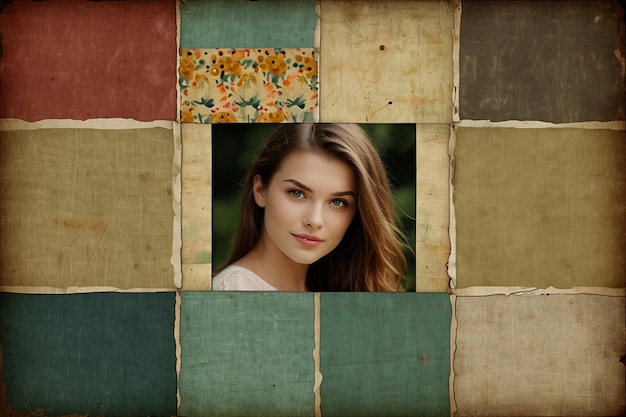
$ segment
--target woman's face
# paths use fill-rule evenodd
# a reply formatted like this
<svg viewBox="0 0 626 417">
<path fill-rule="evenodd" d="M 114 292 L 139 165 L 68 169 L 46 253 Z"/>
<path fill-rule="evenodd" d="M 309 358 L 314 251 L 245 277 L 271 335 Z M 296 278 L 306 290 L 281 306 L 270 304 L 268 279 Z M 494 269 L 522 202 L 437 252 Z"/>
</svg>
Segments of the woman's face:
<svg viewBox="0 0 626 417">
<path fill-rule="evenodd" d="M 264 209 L 264 227 L 261 239 L 269 251 L 278 251 L 297 263 L 310 265 L 335 249 L 342 239 L 357 210 L 357 183 L 355 174 L 350 165 L 341 160 L 310 151 L 298 150 L 290 154 L 283 162 L 270 181 L 268 186 L 264 188 L 259 175 L 254 180 L 254 195 L 256 203 Z"/>
</svg>

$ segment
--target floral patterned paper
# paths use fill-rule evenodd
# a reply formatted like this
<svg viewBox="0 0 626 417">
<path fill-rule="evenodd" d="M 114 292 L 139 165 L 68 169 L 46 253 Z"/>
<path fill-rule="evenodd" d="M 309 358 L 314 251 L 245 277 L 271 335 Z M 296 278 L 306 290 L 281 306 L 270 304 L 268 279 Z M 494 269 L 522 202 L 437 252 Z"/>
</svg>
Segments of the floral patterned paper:
<svg viewBox="0 0 626 417">
<path fill-rule="evenodd" d="M 263 122 L 273 123 L 313 121 L 313 114 L 318 102 L 318 67 L 313 48 L 260 48 L 256 49 L 181 49 L 179 80 L 181 95 L 181 121 L 189 123 L 210 123 Z"/>
</svg>

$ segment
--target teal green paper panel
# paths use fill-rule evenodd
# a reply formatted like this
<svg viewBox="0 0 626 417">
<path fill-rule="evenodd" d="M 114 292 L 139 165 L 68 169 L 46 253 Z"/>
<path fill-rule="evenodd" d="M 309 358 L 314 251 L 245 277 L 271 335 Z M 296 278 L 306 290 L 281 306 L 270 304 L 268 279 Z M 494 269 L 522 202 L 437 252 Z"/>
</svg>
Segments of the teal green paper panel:
<svg viewBox="0 0 626 417">
<path fill-rule="evenodd" d="M 108 416 L 168 416 L 176 414 L 176 361 L 174 331 L 175 307 L 175 292 L 162 293 L 101 293 L 54 295 L 0 293 L 0 338 L 2 346 L 2 377 L 7 387 L 5 404 L 23 413 L 41 409 L 46 416 L 88 413 L 93 416 L 103 412 Z"/>
<path fill-rule="evenodd" d="M 321 385 L 321 408 L 323 417 L 376 416 L 449 416 L 450 334 L 451 306 L 449 294 L 409 293 L 321 293 L 321 347 L 320 360 L 323 379 Z"/>
<path fill-rule="evenodd" d="M 189 0 L 180 3 L 181 22 L 180 27 L 180 48 L 247 48 L 266 47 L 277 48 L 314 47 L 314 32 L 317 20 L 315 9 L 315 0 L 296 1 L 290 0 L 250 1 L 215 0 Z"/>
<path fill-rule="evenodd" d="M 203 416 L 314 416 L 314 302 L 312 293 L 246 292 L 183 292 L 181 308 L 181 353 L 180 392 L 181 402 L 179 414 L 186 417 Z"/>
</svg>

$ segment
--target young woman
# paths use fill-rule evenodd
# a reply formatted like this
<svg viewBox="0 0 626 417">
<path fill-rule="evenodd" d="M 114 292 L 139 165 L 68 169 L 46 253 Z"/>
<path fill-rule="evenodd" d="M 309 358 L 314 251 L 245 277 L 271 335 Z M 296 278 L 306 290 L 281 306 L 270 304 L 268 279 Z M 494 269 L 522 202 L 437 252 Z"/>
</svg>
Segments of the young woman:
<svg viewBox="0 0 626 417">
<path fill-rule="evenodd" d="M 242 209 L 233 251 L 225 266 L 213 275 L 213 290 L 344 291 L 402 291 L 401 284 L 407 265 L 402 249 L 408 246 L 396 218 L 388 176 L 380 156 L 365 132 L 356 124 L 283 124 L 268 140 L 249 170 L 243 188 Z"/>
</svg>

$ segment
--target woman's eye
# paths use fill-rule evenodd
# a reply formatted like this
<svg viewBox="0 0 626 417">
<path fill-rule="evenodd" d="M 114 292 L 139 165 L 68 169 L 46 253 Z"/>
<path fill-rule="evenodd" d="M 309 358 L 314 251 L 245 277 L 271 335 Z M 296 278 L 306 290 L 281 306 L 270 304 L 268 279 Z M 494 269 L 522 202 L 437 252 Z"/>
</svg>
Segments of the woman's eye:
<svg viewBox="0 0 626 417">
<path fill-rule="evenodd" d="M 336 199 L 331 201 L 331 205 L 338 207 L 344 207 L 348 206 L 348 205 L 347 201 L 340 199 Z"/>
<path fill-rule="evenodd" d="M 297 198 L 301 198 L 304 197 L 304 193 L 300 190 L 295 189 L 293 190 L 289 190 L 288 193 L 289 194 L 293 197 Z"/>
</svg>

